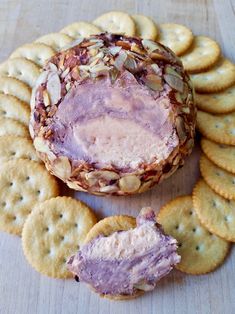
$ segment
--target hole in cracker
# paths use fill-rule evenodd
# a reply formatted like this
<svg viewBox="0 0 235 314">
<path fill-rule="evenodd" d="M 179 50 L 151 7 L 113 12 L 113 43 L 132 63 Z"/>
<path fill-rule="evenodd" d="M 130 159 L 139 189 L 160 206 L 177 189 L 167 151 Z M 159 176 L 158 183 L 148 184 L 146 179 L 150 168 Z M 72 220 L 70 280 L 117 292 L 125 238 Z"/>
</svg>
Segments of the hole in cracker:
<svg viewBox="0 0 235 314">
<path fill-rule="evenodd" d="M 42 191 L 38 190 L 36 192 L 39 196 L 41 192 Z"/>
<path fill-rule="evenodd" d="M 192 210 L 188 213 L 191 215 L 193 215 L 193 211 Z"/>
<path fill-rule="evenodd" d="M 9 186 L 13 186 L 13 182 L 11 182 L 10 181 Z"/>
<path fill-rule="evenodd" d="M 177 231 L 179 229 L 179 225 L 176 225 L 175 228 Z"/>
<path fill-rule="evenodd" d="M 63 236 L 60 237 L 62 242 L 63 240 L 64 242 L 65 237 Z"/>
<path fill-rule="evenodd" d="M 75 222 L 74 227 L 77 228 L 78 226 L 77 222 L 76 224 Z"/>
<path fill-rule="evenodd" d="M 17 220 L 15 219 L 18 217 L 14 216 L 12 218 L 13 220 Z"/>
<path fill-rule="evenodd" d="M 178 247 L 182 247 L 182 243 L 180 243 L 179 242 Z"/>
<path fill-rule="evenodd" d="M 15 156 L 16 154 L 16 152 L 15 151 L 11 151 L 10 154 L 11 156 Z"/>
<path fill-rule="evenodd" d="M 198 244 L 195 249 L 198 251 L 200 250 L 200 246 Z"/>
<path fill-rule="evenodd" d="M 194 228 L 192 230 L 193 232 L 197 232 L 195 231 L 198 229 Z"/>
<path fill-rule="evenodd" d="M 49 227 L 46 227 L 45 230 L 47 232 L 49 232 Z"/>
<path fill-rule="evenodd" d="M 60 214 L 59 217 L 62 218 L 63 218 L 63 214 Z"/>
<path fill-rule="evenodd" d="M 23 196 L 20 196 L 19 199 L 19 201 L 23 201 Z"/>
<path fill-rule="evenodd" d="M 27 181 L 31 179 L 30 178 L 28 175 L 25 180 Z"/>
<path fill-rule="evenodd" d="M 5 201 L 0 204 L 4 207 L 7 205 Z"/>
</svg>

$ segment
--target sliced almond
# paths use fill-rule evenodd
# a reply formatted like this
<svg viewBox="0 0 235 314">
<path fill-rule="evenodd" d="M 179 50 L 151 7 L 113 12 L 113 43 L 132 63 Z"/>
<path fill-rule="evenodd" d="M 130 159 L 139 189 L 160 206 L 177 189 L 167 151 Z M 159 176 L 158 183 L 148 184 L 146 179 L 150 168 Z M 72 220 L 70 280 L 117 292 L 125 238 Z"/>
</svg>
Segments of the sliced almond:
<svg viewBox="0 0 235 314">
<path fill-rule="evenodd" d="M 163 89 L 162 80 L 160 76 L 153 74 L 148 74 L 145 78 L 144 80 L 146 85 L 146 86 L 155 91 L 161 91 Z"/>
<path fill-rule="evenodd" d="M 110 186 L 105 186 L 100 188 L 100 192 L 107 193 L 114 193 L 118 191 L 118 187 L 114 185 L 108 185 Z"/>
<path fill-rule="evenodd" d="M 35 148 L 38 152 L 46 154 L 50 160 L 55 160 L 56 156 L 53 154 L 48 145 L 48 142 L 41 137 L 36 137 L 33 142 Z"/>
<path fill-rule="evenodd" d="M 131 175 L 123 177 L 119 180 L 119 185 L 121 190 L 124 192 L 128 193 L 132 193 L 138 190 L 141 184 L 141 182 L 139 178 L 138 178 L 134 175 Z"/>
<path fill-rule="evenodd" d="M 137 64 L 133 57 L 128 56 L 124 63 L 124 67 L 131 72 L 134 73 L 137 71 Z"/>
<path fill-rule="evenodd" d="M 45 90 L 43 92 L 43 100 L 44 104 L 46 107 L 50 105 L 50 100 L 48 92 Z"/>
<path fill-rule="evenodd" d="M 176 76 L 180 79 L 182 80 L 182 78 L 178 72 L 171 67 L 173 66 L 167 65 L 165 68 L 165 73 L 168 74 Z"/>
<path fill-rule="evenodd" d="M 186 139 L 186 135 L 185 131 L 184 122 L 183 118 L 179 116 L 177 116 L 176 119 L 176 126 L 178 137 L 179 135 L 180 142 L 182 142 Z"/>
<path fill-rule="evenodd" d="M 142 184 L 139 189 L 138 192 L 138 193 L 142 193 L 148 190 L 150 187 L 152 183 L 152 180 L 149 180 L 149 181 L 142 183 Z"/>
<path fill-rule="evenodd" d="M 121 50 L 116 58 L 114 62 L 114 65 L 119 71 L 122 70 L 124 64 L 127 58 L 127 55 L 125 51 Z"/>
<path fill-rule="evenodd" d="M 160 53 L 156 52 L 151 52 L 149 56 L 150 56 L 150 58 L 154 59 L 152 60 L 157 60 L 168 61 L 168 58 L 164 55 Z"/>
<path fill-rule="evenodd" d="M 49 94 L 50 98 L 52 104 L 57 104 L 61 97 L 61 86 L 60 79 L 58 75 L 58 74 L 53 72 L 49 74 L 47 84 L 47 90 Z"/>
<path fill-rule="evenodd" d="M 80 191 L 85 192 L 86 192 L 86 190 L 82 188 L 79 184 L 79 182 L 75 181 L 67 181 L 66 184 L 67 184 L 69 188 Z"/>
<path fill-rule="evenodd" d="M 98 64 L 90 68 L 90 73 L 91 73 L 93 77 L 98 77 L 96 76 L 104 75 L 108 74 L 108 73 L 110 69 L 109 67 L 102 64 Z"/>
<path fill-rule="evenodd" d="M 63 180 L 67 180 L 70 177 L 71 173 L 71 166 L 69 161 L 67 157 L 63 156 L 56 158 L 56 159 L 51 170 L 55 175 Z"/>
<path fill-rule="evenodd" d="M 109 47 L 109 49 L 108 49 L 110 53 L 114 56 L 120 52 L 122 48 L 123 47 L 117 46 L 111 46 L 113 47 Z"/>
<path fill-rule="evenodd" d="M 164 76 L 165 81 L 174 89 L 182 93 L 183 93 L 184 89 L 184 82 L 178 77 L 174 75 L 166 74 Z"/>
<path fill-rule="evenodd" d="M 113 84 L 116 80 L 119 74 L 119 72 L 114 66 L 110 71 L 109 73 L 111 82 Z"/>
<path fill-rule="evenodd" d="M 160 45 L 153 41 L 147 39 L 143 39 L 142 42 L 142 44 L 147 51 L 151 53 L 152 52 L 158 49 L 158 50 L 162 51 L 163 49 Z"/>
</svg>

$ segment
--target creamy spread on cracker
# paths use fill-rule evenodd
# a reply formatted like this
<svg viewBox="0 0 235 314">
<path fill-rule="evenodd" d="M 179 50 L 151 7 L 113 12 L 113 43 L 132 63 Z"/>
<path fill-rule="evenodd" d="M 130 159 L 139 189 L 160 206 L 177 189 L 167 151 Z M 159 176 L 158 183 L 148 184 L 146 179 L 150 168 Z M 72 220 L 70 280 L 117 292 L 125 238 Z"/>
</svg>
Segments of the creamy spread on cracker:
<svg viewBox="0 0 235 314">
<path fill-rule="evenodd" d="M 175 239 L 164 234 L 161 229 L 156 223 L 154 211 L 150 208 L 143 208 L 136 220 L 137 224 L 136 228 L 125 231 L 115 232 L 108 236 L 100 235 L 83 246 L 77 254 L 72 256 L 68 261 L 68 268 L 74 275 L 78 276 L 79 280 L 88 283 L 96 292 L 106 295 L 133 295 L 138 290 L 148 291 L 154 289 L 158 280 L 170 272 L 174 265 L 180 261 L 180 256 L 176 253 L 177 247 L 177 243 Z"/>
</svg>

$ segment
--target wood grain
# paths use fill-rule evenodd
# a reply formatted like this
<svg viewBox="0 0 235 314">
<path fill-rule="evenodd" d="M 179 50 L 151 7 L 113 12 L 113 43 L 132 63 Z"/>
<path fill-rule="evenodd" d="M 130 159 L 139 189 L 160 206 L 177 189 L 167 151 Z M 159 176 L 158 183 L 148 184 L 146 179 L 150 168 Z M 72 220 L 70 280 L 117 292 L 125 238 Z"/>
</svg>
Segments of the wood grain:
<svg viewBox="0 0 235 314">
<path fill-rule="evenodd" d="M 161 280 L 155 291 L 133 301 L 123 302 L 113 302 L 99 298 L 96 294 L 92 293 L 83 285 L 71 280 L 66 281 L 51 279 L 40 275 L 28 265 L 23 255 L 19 238 L 0 232 L 0 314 L 56 313 L 96 313 L 109 314 L 124 313 L 193 314 L 231 314 L 235 313 L 235 250 L 233 249 L 225 264 L 212 274 L 201 276 L 188 276 L 176 271 L 172 272 L 167 278 Z M 123 10 L 128 12 L 145 14 L 153 18 L 157 23 L 166 22 L 182 23 L 191 28 L 195 34 L 209 35 L 219 41 L 226 55 L 235 61 L 234 20 L 235 2 L 227 0 L 201 0 L 195 1 L 177 0 L 111 0 L 107 1 L 91 0 L 81 0 L 77 1 L 59 0 L 50 1 L 46 0 L 0 0 L 0 60 L 4 61 L 15 48 L 24 43 L 33 41 L 38 37 L 49 32 L 57 31 L 69 23 L 80 20 L 91 20 L 103 12 L 111 10 Z M 198 161 L 199 149 L 196 148 L 191 157 L 187 159 L 185 166 L 173 176 L 154 189 L 142 195 L 127 197 L 110 197 L 106 198 L 90 196 L 83 193 L 76 193 L 76 196 L 85 201 L 95 209 L 99 217 L 119 213 L 136 215 L 142 206 L 151 205 L 157 211 L 162 204 L 176 196 L 190 193 L 199 175 Z"/>
</svg>

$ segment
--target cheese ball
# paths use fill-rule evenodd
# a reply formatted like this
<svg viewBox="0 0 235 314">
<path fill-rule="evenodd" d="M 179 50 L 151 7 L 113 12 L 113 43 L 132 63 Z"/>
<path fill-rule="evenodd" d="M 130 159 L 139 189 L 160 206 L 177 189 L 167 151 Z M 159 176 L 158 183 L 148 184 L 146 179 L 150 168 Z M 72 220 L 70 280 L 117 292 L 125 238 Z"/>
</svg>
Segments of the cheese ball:
<svg viewBox="0 0 235 314">
<path fill-rule="evenodd" d="M 80 38 L 51 58 L 45 66 L 34 87 L 31 100 L 31 108 L 30 133 L 33 139 L 36 150 L 50 172 L 62 180 L 72 189 L 98 195 L 126 195 L 143 192 L 170 176 L 179 166 L 183 165 L 186 156 L 191 153 L 194 143 L 196 111 L 193 98 L 193 88 L 188 75 L 184 70 L 181 62 L 169 48 L 150 40 L 106 33 L 84 38 Z"/>
</svg>

